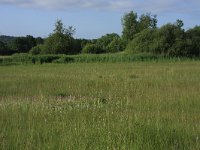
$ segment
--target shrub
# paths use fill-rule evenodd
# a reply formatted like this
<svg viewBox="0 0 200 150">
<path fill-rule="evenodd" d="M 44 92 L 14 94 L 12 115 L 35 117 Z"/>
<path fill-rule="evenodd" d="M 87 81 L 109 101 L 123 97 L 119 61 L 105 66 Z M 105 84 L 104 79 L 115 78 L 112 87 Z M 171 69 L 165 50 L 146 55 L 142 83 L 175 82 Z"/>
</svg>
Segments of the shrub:
<svg viewBox="0 0 200 150">
<path fill-rule="evenodd" d="M 184 39 L 185 35 L 184 34 L 184 30 L 182 30 L 179 26 L 172 24 L 168 24 L 161 27 L 161 28 L 157 30 L 154 41 L 154 45 L 153 49 L 154 53 L 159 54 L 163 54 L 167 55 L 174 56 L 184 55 L 185 52 L 184 47 L 185 47 L 184 43 L 185 43 Z"/>
<path fill-rule="evenodd" d="M 53 33 L 53 34 L 49 36 L 46 40 L 44 44 L 44 51 L 41 52 L 44 54 L 67 54 L 71 53 L 70 51 L 72 47 L 72 40 L 73 40 L 72 38 L 60 33 Z"/>
<path fill-rule="evenodd" d="M 43 51 L 44 47 L 43 45 L 38 45 L 34 47 L 28 52 L 33 55 L 37 55 L 41 53 Z"/>
<path fill-rule="evenodd" d="M 87 43 L 89 44 L 86 44 L 82 51 L 82 53 L 86 53 L 95 54 L 102 53 L 102 49 L 98 46 L 95 44 Z"/>
<path fill-rule="evenodd" d="M 117 52 L 122 51 L 125 49 L 125 45 L 126 45 L 124 41 L 123 43 L 123 40 L 121 38 L 117 37 L 113 39 L 113 42 L 112 40 L 110 44 L 109 42 L 109 44 L 106 49 L 107 49 L 108 54 L 109 53 L 113 53 Z"/>
<path fill-rule="evenodd" d="M 187 47 L 184 30 L 178 25 L 172 24 L 168 24 L 163 26 L 159 29 L 146 29 L 139 33 L 135 35 L 134 39 L 129 43 L 126 49 L 129 53 L 148 53 L 164 55 L 171 56 L 185 56 L 187 55 L 187 51 L 186 47 Z"/>
<path fill-rule="evenodd" d="M 143 53 L 147 52 L 148 53 L 153 51 L 154 43 L 155 34 L 156 30 L 152 29 L 146 29 L 141 32 L 135 35 L 135 37 L 128 45 L 126 49 L 127 52 L 130 53 Z"/>
<path fill-rule="evenodd" d="M 200 26 L 197 26 L 191 29 L 186 32 L 186 40 L 188 52 L 188 55 L 196 56 L 200 56 Z"/>
</svg>

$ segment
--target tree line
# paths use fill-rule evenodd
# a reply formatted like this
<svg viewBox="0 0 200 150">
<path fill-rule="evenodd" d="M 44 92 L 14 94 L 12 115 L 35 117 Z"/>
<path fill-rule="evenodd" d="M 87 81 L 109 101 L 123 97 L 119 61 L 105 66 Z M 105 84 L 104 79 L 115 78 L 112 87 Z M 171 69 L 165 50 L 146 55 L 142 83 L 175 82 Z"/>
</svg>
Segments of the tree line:
<svg viewBox="0 0 200 150">
<path fill-rule="evenodd" d="M 183 21 L 178 19 L 175 23 L 169 23 L 164 25 L 160 27 L 157 27 L 157 16 L 150 13 L 143 14 L 139 16 L 136 12 L 130 11 L 122 16 L 122 24 L 123 30 L 121 36 L 115 33 L 111 33 L 104 35 L 100 38 L 91 40 L 85 39 L 75 39 L 73 36 L 76 30 L 73 26 L 65 27 L 62 22 L 62 20 L 57 20 L 55 24 L 55 28 L 53 32 L 48 37 L 44 39 L 40 37 L 35 38 L 29 34 L 25 37 L 17 37 L 9 41 L 8 39 L 4 41 L 0 39 L 0 55 L 9 55 L 15 53 L 30 53 L 34 55 L 43 54 L 71 54 L 90 53 L 94 54 L 107 53 L 114 53 L 124 51 L 130 54 L 147 53 L 159 55 L 176 56 L 200 56 L 200 26 L 196 26 L 186 31 L 183 27 L 184 25 Z"/>
</svg>

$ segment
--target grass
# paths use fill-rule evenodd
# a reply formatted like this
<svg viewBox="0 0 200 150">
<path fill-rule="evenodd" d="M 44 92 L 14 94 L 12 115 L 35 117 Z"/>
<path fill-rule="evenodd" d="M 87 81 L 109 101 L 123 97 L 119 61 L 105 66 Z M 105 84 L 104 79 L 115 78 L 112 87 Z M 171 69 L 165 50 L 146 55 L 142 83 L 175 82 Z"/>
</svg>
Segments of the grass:
<svg viewBox="0 0 200 150">
<path fill-rule="evenodd" d="M 125 53 L 105 54 L 90 54 L 70 55 L 52 55 L 54 54 L 48 55 L 33 55 L 25 53 L 20 53 L 22 54 L 15 54 L 11 56 L 6 56 L 0 57 L 0 66 L 12 65 L 31 64 L 35 64 L 54 63 L 64 63 L 62 64 L 71 63 L 96 63 L 98 62 L 109 63 L 136 62 L 140 61 L 141 62 L 145 62 L 143 61 L 150 62 L 166 61 L 171 62 L 182 61 L 189 60 L 187 61 L 194 60 L 192 61 L 199 60 L 199 57 L 173 57 L 160 55 L 156 55 L 143 53 L 139 54 L 131 55 Z"/>
<path fill-rule="evenodd" d="M 0 66 L 0 149 L 93 149 L 126 149 L 167 149 L 200 149 L 200 67 L 199 69 L 200 61 L 179 61 L 175 62 L 165 61 L 160 62 L 145 62 L 123 63 L 76 63 L 62 64 L 24 65 Z"/>
</svg>

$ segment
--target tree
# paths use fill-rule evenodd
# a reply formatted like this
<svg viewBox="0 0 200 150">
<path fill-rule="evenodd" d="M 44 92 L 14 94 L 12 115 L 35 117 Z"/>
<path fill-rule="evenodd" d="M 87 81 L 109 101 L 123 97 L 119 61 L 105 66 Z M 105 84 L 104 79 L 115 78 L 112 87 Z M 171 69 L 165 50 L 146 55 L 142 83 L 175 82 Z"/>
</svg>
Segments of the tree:
<svg viewBox="0 0 200 150">
<path fill-rule="evenodd" d="M 133 40 L 135 35 L 140 32 L 144 30 L 149 28 L 150 29 L 156 29 L 157 27 L 157 22 L 156 15 L 151 15 L 151 13 L 142 14 L 138 20 L 138 15 L 132 11 L 123 16 L 122 21 L 123 30 L 122 33 L 122 37 L 127 43 L 132 40 Z"/>
<path fill-rule="evenodd" d="M 154 29 L 146 29 L 142 31 L 141 32 L 136 34 L 134 39 L 130 42 L 129 43 L 126 49 L 127 52 L 132 54 L 132 53 L 136 54 L 137 53 L 154 53 L 154 42 L 156 30 Z"/>
<path fill-rule="evenodd" d="M 110 33 L 112 34 L 107 34 L 96 40 L 98 41 L 96 43 L 99 48 L 101 48 L 102 52 L 109 52 L 108 47 L 109 44 L 116 38 L 120 38 L 120 36 L 119 35 L 115 33 Z"/>
<path fill-rule="evenodd" d="M 151 15 L 151 13 L 146 13 L 148 14 L 142 14 L 139 19 L 138 24 L 138 32 L 140 32 L 144 30 L 145 29 L 149 28 L 153 29 L 157 28 L 157 21 L 156 17 L 158 16 L 154 15 Z"/>
<path fill-rule="evenodd" d="M 29 35 L 27 35 L 26 38 L 25 38 L 28 50 L 28 51 L 32 48 L 37 45 L 36 42 L 35 38 L 33 36 Z"/>
<path fill-rule="evenodd" d="M 68 28 L 65 28 L 62 22 L 62 20 L 57 20 L 55 24 L 54 34 L 55 33 L 64 34 L 70 37 L 72 37 L 75 32 L 75 31 L 77 29 L 73 28 L 73 26 L 69 26 Z"/>
<path fill-rule="evenodd" d="M 107 49 L 108 54 L 109 53 L 113 53 L 123 51 L 125 49 L 125 45 L 126 45 L 124 41 L 119 37 L 116 37 L 108 44 Z"/>
<path fill-rule="evenodd" d="M 131 41 L 134 37 L 134 36 L 137 32 L 138 21 L 137 20 L 137 13 L 135 13 L 132 11 L 128 13 L 123 16 L 122 21 L 122 28 L 123 26 L 122 37 L 127 41 Z"/>
<path fill-rule="evenodd" d="M 73 53 L 72 48 L 73 50 L 73 35 L 75 31 L 75 30 L 71 25 L 69 28 L 65 28 L 61 20 L 57 20 L 55 24 L 55 26 L 54 33 L 50 34 L 50 35 L 46 40 L 44 44 L 44 49 L 43 53 L 54 54 L 69 54 Z"/>
<path fill-rule="evenodd" d="M 36 37 L 38 38 L 35 38 L 36 45 L 43 44 L 44 44 L 44 39 L 40 37 Z"/>
<path fill-rule="evenodd" d="M 171 25 L 170 23 L 165 25 L 158 29 L 153 29 L 149 28 L 142 31 L 135 35 L 135 37 L 128 45 L 126 50 L 131 53 L 149 53 L 166 55 L 171 56 L 184 56 L 188 55 L 187 43 L 186 42 L 185 33 L 183 29 L 181 28 L 183 23 L 182 23 L 179 21 Z"/>
<path fill-rule="evenodd" d="M 28 47 L 26 38 L 24 37 L 18 37 L 14 40 L 13 44 L 13 48 L 16 52 L 21 53 L 25 53 L 29 51 L 29 47 Z"/>
<path fill-rule="evenodd" d="M 6 55 L 8 51 L 8 49 L 5 43 L 1 41 L 0 42 L 0 55 Z"/>
<path fill-rule="evenodd" d="M 195 26 L 195 27 L 191 29 L 186 32 L 186 39 L 187 43 L 188 55 L 196 56 L 200 56 L 200 26 Z"/>
<path fill-rule="evenodd" d="M 182 29 L 182 28 L 184 25 L 183 21 L 179 19 L 177 19 L 175 24 L 174 25 L 181 29 Z"/>
<path fill-rule="evenodd" d="M 29 52 L 30 54 L 35 55 L 41 54 L 43 51 L 44 46 L 40 44 L 32 48 Z"/>
<path fill-rule="evenodd" d="M 165 54 L 169 55 L 174 56 L 186 55 L 185 43 L 185 35 L 184 30 L 179 27 L 181 26 L 177 26 L 176 22 L 175 24 L 167 24 L 161 27 L 157 32 L 155 37 L 155 41 L 157 46 L 155 47 L 155 51 L 156 53 Z"/>
<path fill-rule="evenodd" d="M 96 54 L 102 53 L 102 49 L 97 45 L 92 43 L 87 43 L 89 44 L 86 44 L 82 51 L 82 53 Z"/>
<path fill-rule="evenodd" d="M 24 53 L 29 52 L 29 50 L 35 46 L 36 46 L 36 42 L 34 37 L 30 35 L 25 36 L 27 37 L 17 37 L 14 41 L 12 45 L 13 49 L 17 52 L 20 53 Z"/>
</svg>

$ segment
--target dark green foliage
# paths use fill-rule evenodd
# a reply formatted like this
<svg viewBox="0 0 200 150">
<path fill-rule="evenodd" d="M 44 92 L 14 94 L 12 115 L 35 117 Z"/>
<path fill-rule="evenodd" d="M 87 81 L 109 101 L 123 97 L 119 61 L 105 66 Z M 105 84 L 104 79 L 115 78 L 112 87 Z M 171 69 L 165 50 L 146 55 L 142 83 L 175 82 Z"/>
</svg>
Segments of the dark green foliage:
<svg viewBox="0 0 200 150">
<path fill-rule="evenodd" d="M 14 53 L 15 53 L 15 51 L 11 49 L 10 48 L 7 43 L 5 43 L 1 41 L 0 42 L 0 55 L 10 55 Z"/>
<path fill-rule="evenodd" d="M 156 29 L 157 27 L 157 21 L 156 17 L 158 16 L 154 15 L 151 15 L 151 13 L 146 13 L 148 14 L 142 14 L 139 19 L 138 24 L 138 32 L 140 32 L 144 30 L 145 29 L 149 29 L 147 28 L 152 29 Z"/>
<path fill-rule="evenodd" d="M 102 52 L 109 52 L 108 46 L 114 39 L 119 38 L 120 38 L 118 34 L 114 33 L 110 33 L 112 34 L 107 34 L 103 36 L 97 40 L 96 45 L 101 48 Z"/>
<path fill-rule="evenodd" d="M 17 37 L 13 43 L 13 47 L 15 50 L 16 51 L 19 53 L 29 52 L 27 51 L 29 51 L 26 39 L 25 37 L 18 37 L 18 39 Z"/>
<path fill-rule="evenodd" d="M 41 52 L 44 54 L 70 54 L 74 52 L 72 52 L 73 46 L 73 39 L 72 35 L 74 34 L 75 30 L 71 25 L 68 29 L 64 27 L 64 26 L 61 20 L 57 20 L 57 23 L 56 21 L 55 26 L 54 33 L 53 33 L 45 40 L 44 47 L 44 51 Z"/>
<path fill-rule="evenodd" d="M 7 49 L 7 47 L 5 43 L 1 41 L 0 42 L 0 55 L 6 55 L 8 47 Z"/>
<path fill-rule="evenodd" d="M 143 14 L 138 19 L 138 15 L 132 11 L 123 16 L 122 21 L 123 30 L 122 33 L 122 38 L 126 41 L 128 42 L 134 39 L 134 36 L 138 33 L 144 30 L 145 29 L 153 29 L 157 28 L 157 22 L 156 15 L 151 15 L 151 13 Z"/>
<path fill-rule="evenodd" d="M 112 53 L 121 51 L 125 49 L 125 47 L 126 43 L 121 39 L 119 35 L 115 33 L 110 33 L 112 34 L 107 34 L 98 39 L 94 41 L 92 41 L 86 44 L 82 51 L 82 53 L 90 53 L 94 54 L 107 53 Z"/>
<path fill-rule="evenodd" d="M 73 40 L 72 38 L 60 33 L 53 33 L 53 34 L 49 36 L 46 40 L 44 44 L 44 49 L 43 53 L 46 54 L 69 54 L 72 47 L 72 41 L 73 43 L 72 39 Z"/>
<path fill-rule="evenodd" d="M 44 50 L 44 46 L 42 45 L 38 45 L 34 47 L 29 51 L 30 54 L 35 55 L 41 54 Z"/>
<path fill-rule="evenodd" d="M 0 39 L 2 39 L 2 43 L 3 41 L 6 46 L 6 50 L 4 47 L 4 52 L 1 54 L 0 55 L 10 55 L 14 53 L 26 53 L 30 51 L 30 49 L 31 49 L 37 45 L 45 43 L 44 42 L 44 40 L 40 37 L 34 38 L 33 36 L 29 35 L 25 36 L 27 37 L 20 37 L 4 36 L 0 36 Z"/>
<path fill-rule="evenodd" d="M 96 54 L 98 54 L 104 52 L 101 48 L 101 47 L 96 44 L 93 44 L 89 43 L 87 44 L 86 44 L 82 51 L 82 53 Z"/>
<path fill-rule="evenodd" d="M 12 36 L 0 35 L 0 41 L 1 41 L 8 44 L 13 42 L 16 38 L 17 37 Z"/>
<path fill-rule="evenodd" d="M 86 44 L 91 43 L 93 42 L 91 40 L 83 39 L 73 39 L 73 46 L 72 50 L 74 50 L 70 53 L 73 54 L 80 54 L 85 46 Z"/>
<path fill-rule="evenodd" d="M 35 38 L 35 41 L 37 45 L 42 44 L 44 44 L 44 39 L 40 37 L 36 37 L 38 38 Z"/>
<path fill-rule="evenodd" d="M 135 38 L 130 42 L 129 43 L 126 49 L 127 52 L 130 53 L 135 53 L 133 54 L 142 53 L 154 53 L 153 50 L 154 44 L 153 46 L 154 42 L 154 39 L 156 31 L 155 29 L 146 29 L 141 32 L 135 35 Z"/>
<path fill-rule="evenodd" d="M 182 56 L 186 55 L 185 48 L 185 34 L 183 29 L 181 29 L 179 25 L 173 24 L 168 24 L 161 27 L 161 28 L 157 30 L 154 41 L 154 46 L 153 51 L 157 54 L 164 54 L 172 56 L 178 56 L 182 55 Z"/>
<path fill-rule="evenodd" d="M 36 41 L 34 37 L 29 35 L 25 36 L 27 37 L 17 37 L 14 41 L 12 45 L 12 48 L 18 53 L 24 53 L 29 52 L 29 51 L 32 47 L 36 46 Z"/>
<path fill-rule="evenodd" d="M 135 35 L 134 39 L 129 43 L 126 49 L 129 53 L 150 53 L 158 55 L 175 56 L 175 57 L 180 56 L 199 56 L 200 52 L 200 48 L 199 44 L 200 40 L 200 29 L 199 31 L 197 27 L 186 32 L 182 29 L 183 25 L 183 23 L 181 20 L 177 20 L 177 22 L 173 24 L 167 24 L 158 29 L 146 29 Z"/>
<path fill-rule="evenodd" d="M 107 46 L 107 51 L 108 53 L 112 53 L 119 52 L 124 50 L 126 45 L 125 41 L 124 41 L 119 37 L 115 37 Z"/>
<path fill-rule="evenodd" d="M 137 13 L 135 13 L 132 11 L 128 13 L 123 16 L 122 20 L 122 24 L 123 28 L 122 35 L 123 38 L 128 41 L 133 39 L 135 34 L 137 33 L 137 28 L 138 24 L 137 19 Z"/>
<path fill-rule="evenodd" d="M 194 27 L 195 28 L 189 30 L 186 32 L 187 48 L 189 52 L 188 51 L 188 55 L 196 56 L 200 56 L 200 26 L 198 26 Z"/>
</svg>

